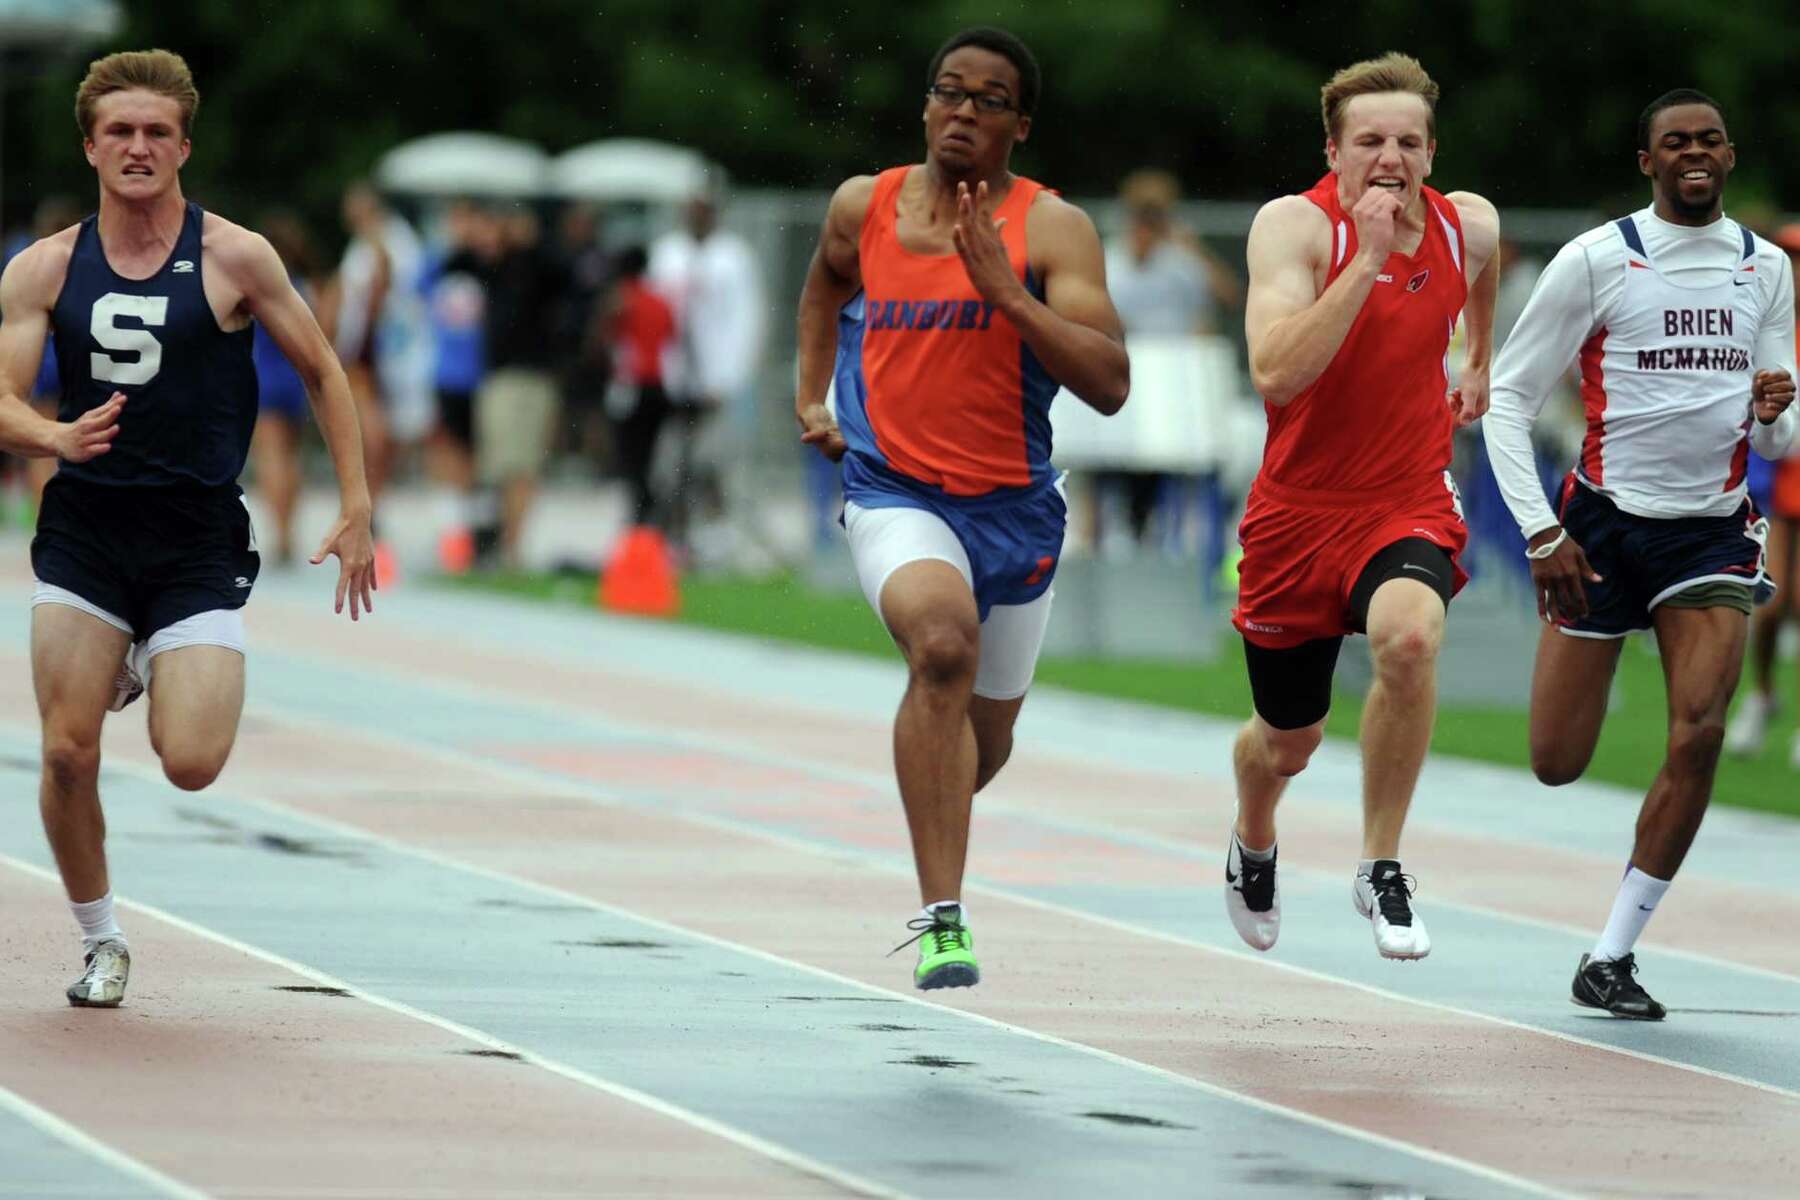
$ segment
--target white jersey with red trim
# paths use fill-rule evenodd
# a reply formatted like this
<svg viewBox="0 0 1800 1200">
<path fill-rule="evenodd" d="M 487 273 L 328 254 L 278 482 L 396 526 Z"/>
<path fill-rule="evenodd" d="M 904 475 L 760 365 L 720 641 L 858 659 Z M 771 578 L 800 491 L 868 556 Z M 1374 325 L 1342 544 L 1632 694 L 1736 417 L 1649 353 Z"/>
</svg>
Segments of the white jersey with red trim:
<svg viewBox="0 0 1800 1200">
<path fill-rule="evenodd" d="M 1750 408 L 1751 380 L 1758 369 L 1795 369 L 1794 283 L 1788 259 L 1779 249 L 1727 218 L 1699 227 L 1673 225 L 1646 209 L 1582 235 L 1564 247 L 1545 271 L 1496 363 L 1484 431 L 1495 475 L 1509 507 L 1527 537 L 1556 524 L 1533 464 L 1529 428 L 1558 379 L 1574 363 L 1579 367 L 1587 431 L 1575 470 L 1580 481 L 1632 514 L 1655 518 L 1732 514 L 1743 502 L 1748 451 L 1778 459 L 1792 439 L 1797 415 L 1791 410 L 1770 426 L 1754 421 Z"/>
</svg>

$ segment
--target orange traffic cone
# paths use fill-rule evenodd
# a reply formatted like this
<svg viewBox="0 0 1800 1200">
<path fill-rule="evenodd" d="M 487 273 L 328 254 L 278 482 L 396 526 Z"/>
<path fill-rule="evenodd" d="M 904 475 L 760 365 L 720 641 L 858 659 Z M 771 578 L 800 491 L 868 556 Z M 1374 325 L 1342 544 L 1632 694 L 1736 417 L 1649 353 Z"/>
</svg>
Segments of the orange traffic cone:
<svg viewBox="0 0 1800 1200">
<path fill-rule="evenodd" d="M 438 556 L 440 568 L 448 575 L 465 575 L 473 566 L 475 556 L 473 535 L 468 527 L 459 525 L 446 530 L 441 536 L 438 543 Z"/>
<path fill-rule="evenodd" d="M 661 617 L 674 616 L 680 604 L 677 575 L 669 547 L 661 532 L 650 526 L 636 526 L 628 529 L 600 574 L 596 600 L 600 606 L 614 611 Z"/>
<path fill-rule="evenodd" d="M 384 541 L 377 541 L 374 547 L 375 582 L 378 589 L 390 588 L 398 582 L 399 572 L 397 560 L 389 544 Z"/>
</svg>

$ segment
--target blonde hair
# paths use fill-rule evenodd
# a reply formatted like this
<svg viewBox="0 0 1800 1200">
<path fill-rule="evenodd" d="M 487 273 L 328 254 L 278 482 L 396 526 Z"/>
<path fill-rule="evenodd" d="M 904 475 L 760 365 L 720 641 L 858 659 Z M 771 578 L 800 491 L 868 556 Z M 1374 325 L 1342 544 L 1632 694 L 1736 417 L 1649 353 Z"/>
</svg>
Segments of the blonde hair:
<svg viewBox="0 0 1800 1200">
<path fill-rule="evenodd" d="M 1435 106 L 1441 90 L 1415 58 L 1395 51 L 1381 57 L 1358 62 L 1337 72 L 1321 89 L 1321 109 L 1327 137 L 1335 141 L 1339 135 L 1343 110 L 1348 101 L 1358 96 L 1386 92 L 1406 92 L 1419 96 L 1426 105 L 1428 137 L 1435 139 Z"/>
<path fill-rule="evenodd" d="M 75 116 L 83 137 L 91 140 L 97 102 L 104 96 L 126 90 L 145 90 L 173 99 L 179 105 L 182 137 L 186 138 L 199 104 L 199 95 L 188 66 L 180 55 L 161 49 L 119 52 L 92 62 L 76 93 Z"/>
</svg>

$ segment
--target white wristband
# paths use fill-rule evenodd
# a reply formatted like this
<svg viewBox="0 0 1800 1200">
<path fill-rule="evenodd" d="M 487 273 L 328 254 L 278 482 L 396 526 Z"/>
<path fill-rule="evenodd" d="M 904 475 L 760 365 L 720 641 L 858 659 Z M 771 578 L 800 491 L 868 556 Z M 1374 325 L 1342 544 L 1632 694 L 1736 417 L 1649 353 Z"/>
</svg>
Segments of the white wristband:
<svg viewBox="0 0 1800 1200">
<path fill-rule="evenodd" d="M 1527 558 L 1531 560 L 1543 560 L 1551 557 L 1568 537 L 1566 528 L 1560 531 L 1558 537 L 1547 543 L 1534 549 L 1527 549 L 1525 553 Z"/>
</svg>

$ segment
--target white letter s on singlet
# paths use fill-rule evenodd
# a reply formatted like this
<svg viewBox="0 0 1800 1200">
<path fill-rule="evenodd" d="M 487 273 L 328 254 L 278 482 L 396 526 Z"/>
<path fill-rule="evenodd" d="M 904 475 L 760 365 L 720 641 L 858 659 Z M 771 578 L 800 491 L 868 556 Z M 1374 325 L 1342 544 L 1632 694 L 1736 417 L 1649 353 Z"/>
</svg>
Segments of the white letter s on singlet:
<svg viewBox="0 0 1800 1200">
<path fill-rule="evenodd" d="M 110 354 L 96 353 L 90 355 L 90 374 L 96 380 L 118 384 L 145 384 L 159 372 L 162 348 L 155 336 L 146 329 L 116 326 L 115 321 L 120 315 L 138 318 L 146 326 L 159 326 L 165 324 L 169 299 L 165 296 L 142 296 L 108 293 L 98 299 L 93 306 L 90 331 L 96 342 L 109 351 L 122 353 L 137 352 L 138 360 L 122 362 Z"/>
</svg>

